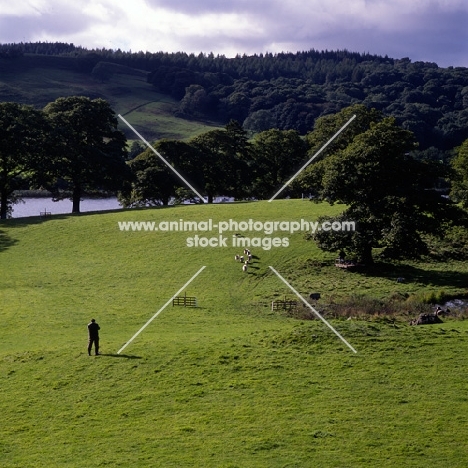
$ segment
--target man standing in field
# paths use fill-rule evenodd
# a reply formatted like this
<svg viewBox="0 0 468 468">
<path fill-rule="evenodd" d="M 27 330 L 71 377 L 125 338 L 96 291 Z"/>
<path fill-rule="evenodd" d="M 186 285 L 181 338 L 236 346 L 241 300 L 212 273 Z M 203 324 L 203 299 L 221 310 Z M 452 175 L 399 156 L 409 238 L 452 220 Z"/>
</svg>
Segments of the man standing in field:
<svg viewBox="0 0 468 468">
<path fill-rule="evenodd" d="M 95 350 L 95 354 L 99 356 L 99 333 L 100 327 L 96 322 L 94 318 L 93 318 L 87 327 L 88 327 L 89 338 L 88 347 L 88 355 L 91 355 L 91 350 L 94 342 Z"/>
</svg>

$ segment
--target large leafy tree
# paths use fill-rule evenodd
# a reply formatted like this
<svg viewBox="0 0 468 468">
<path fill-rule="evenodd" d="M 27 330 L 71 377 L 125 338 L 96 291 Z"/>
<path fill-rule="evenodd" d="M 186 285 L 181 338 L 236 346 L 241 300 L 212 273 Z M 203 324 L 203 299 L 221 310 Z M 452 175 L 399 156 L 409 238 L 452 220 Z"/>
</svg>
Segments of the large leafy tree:
<svg viewBox="0 0 468 468">
<path fill-rule="evenodd" d="M 228 137 L 225 149 L 228 157 L 232 162 L 229 167 L 234 172 L 228 173 L 229 181 L 227 195 L 240 199 L 251 195 L 252 171 L 251 172 L 252 156 L 252 146 L 248 139 L 247 131 L 241 126 L 237 120 L 230 120 L 225 129 Z"/>
<path fill-rule="evenodd" d="M 173 173 L 174 172 L 149 148 L 127 163 L 133 173 L 133 179 L 131 183 L 126 185 L 119 195 L 119 199 L 125 207 L 140 206 L 150 206 L 167 205 L 172 197 L 176 196 L 178 189 L 185 186 L 183 181 Z M 203 184 L 203 176 L 200 169 L 200 155 L 196 148 L 186 142 L 166 139 L 156 143 L 155 148 L 174 169 L 186 180 L 198 187 Z"/>
<path fill-rule="evenodd" d="M 207 132 L 192 139 L 190 143 L 200 154 L 199 167 L 203 175 L 204 187 L 208 199 L 208 203 L 212 203 L 215 196 L 228 196 L 241 197 L 246 195 L 251 173 L 248 166 L 248 156 L 249 146 L 246 133 L 236 121 L 230 121 L 224 129 L 214 130 Z"/>
<path fill-rule="evenodd" d="M 80 213 L 80 200 L 85 191 L 99 189 L 118 191 L 130 175 L 129 167 L 125 164 L 126 152 L 126 139 L 123 133 L 117 129 L 117 119 L 108 102 L 102 99 L 91 99 L 81 96 L 73 96 L 64 98 L 59 98 L 45 107 L 45 111 L 53 127 L 53 138 L 55 151 L 54 158 L 54 169 L 51 174 L 56 183 L 60 180 L 64 189 L 71 191 L 72 213 Z M 51 188 L 57 189 L 57 184 Z M 56 193 L 57 199 L 61 195 Z"/>
<path fill-rule="evenodd" d="M 153 206 L 164 205 L 168 205 L 170 198 L 175 194 L 175 184 L 163 162 L 151 151 L 147 150 L 139 155 L 128 163 L 133 175 L 133 180 L 119 192 L 119 201 L 126 207 Z"/>
<path fill-rule="evenodd" d="M 312 164 L 307 167 L 292 184 L 293 191 L 301 193 L 308 193 L 309 195 L 316 196 L 320 190 L 324 169 L 327 163 L 326 158 L 346 148 L 353 140 L 358 135 L 369 129 L 371 124 L 381 121 L 384 117 L 382 113 L 375 109 L 370 109 L 361 104 L 357 104 L 348 107 L 335 114 L 327 115 L 316 120 L 313 131 L 307 134 L 305 138 L 308 146 L 308 158 L 315 158 Z M 331 141 L 332 137 L 354 116 L 354 120 L 337 136 Z"/>
<path fill-rule="evenodd" d="M 346 108 L 335 114 L 331 114 L 317 119 L 314 126 L 314 130 L 306 135 L 306 140 L 309 146 L 308 155 L 313 156 L 325 143 L 329 141 L 336 132 L 340 129 L 355 115 L 355 119 L 326 147 L 326 154 L 332 154 L 339 150 L 347 147 L 356 136 L 369 129 L 371 123 L 377 122 L 383 119 L 383 114 L 375 108 L 369 108 L 362 104 L 356 104 Z"/>
<path fill-rule="evenodd" d="M 175 170 L 180 175 L 200 192 L 205 192 L 208 196 L 208 202 L 212 203 L 215 196 L 220 195 L 239 197 L 245 196 L 248 192 L 248 156 L 249 146 L 246 133 L 237 122 L 231 121 L 222 129 L 207 132 L 194 138 L 189 142 L 165 139 L 156 143 L 154 147 Z M 148 149 L 128 163 L 134 175 L 134 181 L 121 192 L 120 197 L 125 206 L 160 205 L 166 205 L 172 196 L 180 200 L 184 199 L 197 200 L 196 194 L 186 187 L 185 182 L 174 173 L 151 149 Z"/>
<path fill-rule="evenodd" d="M 323 160 L 318 194 L 320 199 L 327 200 L 332 203 L 342 203 L 347 205 L 346 210 L 337 218 L 329 221 L 355 221 L 357 230 L 353 232 L 318 232 L 316 236 L 319 246 L 325 250 L 343 250 L 366 264 L 373 264 L 373 247 L 383 248 L 383 253 L 393 258 L 415 256 L 424 252 L 425 245 L 421 237 L 421 232 L 434 230 L 443 217 L 446 201 L 433 190 L 438 173 L 430 163 L 418 161 L 411 157 L 409 153 L 415 146 L 414 137 L 412 133 L 399 127 L 393 118 L 385 118 L 375 124 L 371 122 L 368 130 L 358 135 L 344 148 Z"/>
<path fill-rule="evenodd" d="M 47 123 L 43 113 L 29 106 L 8 102 L 0 103 L 0 218 L 5 219 L 8 213 L 11 197 L 14 191 L 34 181 L 34 179 L 39 179 L 42 172 L 47 170 L 46 150 L 48 143 L 46 136 L 47 130 Z"/>
<path fill-rule="evenodd" d="M 269 198 L 288 181 L 306 160 L 307 145 L 295 130 L 285 130 L 271 129 L 258 134 L 253 138 L 252 147 L 253 163 L 252 167 L 253 187 L 252 189 L 254 197 L 262 199 Z M 279 196 L 284 197 L 290 193 L 287 187 Z"/>
</svg>

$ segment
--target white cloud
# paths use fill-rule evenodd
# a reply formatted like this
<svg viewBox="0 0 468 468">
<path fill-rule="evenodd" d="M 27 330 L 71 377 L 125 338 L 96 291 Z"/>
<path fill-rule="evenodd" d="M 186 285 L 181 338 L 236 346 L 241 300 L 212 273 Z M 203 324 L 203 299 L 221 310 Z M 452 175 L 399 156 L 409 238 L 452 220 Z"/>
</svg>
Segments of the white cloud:
<svg viewBox="0 0 468 468">
<path fill-rule="evenodd" d="M 444 65 L 468 65 L 467 36 L 468 4 L 466 0 L 333 0 L 233 0 L 226 2 L 207 0 L 196 2 L 192 0 L 136 0 L 116 2 L 112 0 L 85 0 L 76 5 L 64 0 L 0 0 L 0 42 L 36 41 L 40 40 L 69 42 L 91 48 L 110 48 L 137 51 L 159 51 L 212 52 L 232 56 L 238 53 L 272 52 L 317 49 L 344 49 L 392 56 L 396 58 L 408 56 L 414 60 L 435 61 Z"/>
</svg>

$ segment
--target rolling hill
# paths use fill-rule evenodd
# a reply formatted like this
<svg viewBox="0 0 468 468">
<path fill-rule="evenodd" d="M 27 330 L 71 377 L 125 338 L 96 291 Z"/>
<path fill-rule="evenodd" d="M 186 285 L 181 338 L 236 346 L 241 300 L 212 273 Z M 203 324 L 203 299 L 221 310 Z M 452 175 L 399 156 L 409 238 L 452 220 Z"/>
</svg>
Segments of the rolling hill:
<svg viewBox="0 0 468 468">
<path fill-rule="evenodd" d="M 334 51 L 311 50 L 295 53 L 264 54 L 231 58 L 202 54 L 137 52 L 100 49 L 89 50 L 62 43 L 25 43 L 19 44 L 0 44 L 0 99 L 31 103 L 41 107 L 58 96 L 80 94 L 107 99 L 118 113 L 126 113 L 148 139 L 169 138 L 189 138 L 217 126 L 224 126 L 233 118 L 252 134 L 273 128 L 298 131 L 303 136 L 313 130 L 315 121 L 320 117 L 335 113 L 354 104 L 363 104 L 394 117 L 400 125 L 414 133 L 424 157 L 445 161 L 450 159 L 450 152 L 467 138 L 468 106 L 468 69 L 464 67 L 441 67 L 429 62 L 413 62 L 408 57 L 400 59 L 340 50 Z M 135 137 L 125 128 L 129 139 Z"/>
<path fill-rule="evenodd" d="M 393 322 L 377 316 L 369 320 L 330 319 L 330 323 L 358 350 L 355 355 L 319 320 L 297 320 L 270 309 L 270 301 L 295 296 L 269 269 L 271 264 L 303 295 L 319 290 L 326 302 L 355 293 L 379 298 L 443 288 L 452 293 L 465 291 L 468 269 L 462 261 L 445 264 L 405 263 L 384 274 L 353 274 L 333 267 L 334 255 L 321 252 L 300 233 L 231 230 L 225 233 L 228 247 L 187 247 L 188 236 L 218 237 L 218 232 L 119 230 L 119 221 L 157 222 L 203 221 L 286 221 L 315 218 L 341 209 L 297 200 L 266 202 L 173 207 L 161 209 L 121 210 L 109 213 L 8 220 L 0 225 L 0 302 L 1 306 L 0 371 L 2 378 L 0 452 L 3 467 L 87 467 L 91 466 L 180 467 L 376 467 L 465 467 L 468 462 L 466 378 L 464 374 L 468 328 L 467 321 L 448 319 L 443 324 L 411 328 L 402 317 Z M 233 257 L 242 249 L 230 246 L 237 233 L 249 238 L 288 237 L 288 247 L 251 248 L 255 259 L 245 274 Z M 204 265 L 204 269 L 184 291 L 198 299 L 198 308 L 168 307 L 119 355 L 118 350 Z M 93 316 L 101 326 L 101 357 L 86 355 L 86 325 Z M 402 271 L 411 275 L 405 284 L 394 281 Z"/>
<path fill-rule="evenodd" d="M 0 59 L 0 101 L 12 101 L 31 105 L 40 108 L 62 96 L 83 95 L 92 98 L 102 98 L 108 101 L 117 114 L 121 114 L 148 140 L 165 138 L 186 139 L 220 126 L 219 123 L 208 121 L 187 120 L 176 117 L 178 102 L 170 96 L 156 92 L 154 87 L 146 81 L 146 71 L 123 66 L 113 65 L 113 75 L 104 82 L 91 74 L 78 69 L 74 60 L 66 57 L 40 56 L 31 55 L 11 60 Z M 137 139 L 134 133 L 120 122 L 121 130 L 125 132 L 129 140 Z"/>
</svg>

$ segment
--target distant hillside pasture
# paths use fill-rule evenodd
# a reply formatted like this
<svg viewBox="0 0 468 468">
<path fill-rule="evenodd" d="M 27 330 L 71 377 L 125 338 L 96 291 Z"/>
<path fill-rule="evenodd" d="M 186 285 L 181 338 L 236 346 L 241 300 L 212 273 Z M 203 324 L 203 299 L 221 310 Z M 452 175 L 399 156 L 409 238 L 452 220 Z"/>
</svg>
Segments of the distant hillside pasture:
<svg viewBox="0 0 468 468">
<path fill-rule="evenodd" d="M 54 57 L 44 57 L 44 64 L 39 61 L 26 61 L 22 64 L 0 59 L 0 100 L 24 103 L 40 108 L 60 97 L 83 95 L 94 99 L 99 97 L 107 100 L 117 114 L 126 115 L 126 119 L 149 141 L 164 138 L 187 139 L 217 127 L 217 123 L 180 119 L 175 116 L 178 108 L 178 102 L 167 95 L 157 93 L 152 85 L 147 83 L 143 72 L 133 75 L 127 73 L 113 73 L 107 81 L 102 82 L 91 74 L 56 66 L 55 62 L 48 63 Z M 129 140 L 136 140 L 139 138 L 123 123 L 121 127 Z"/>
</svg>

